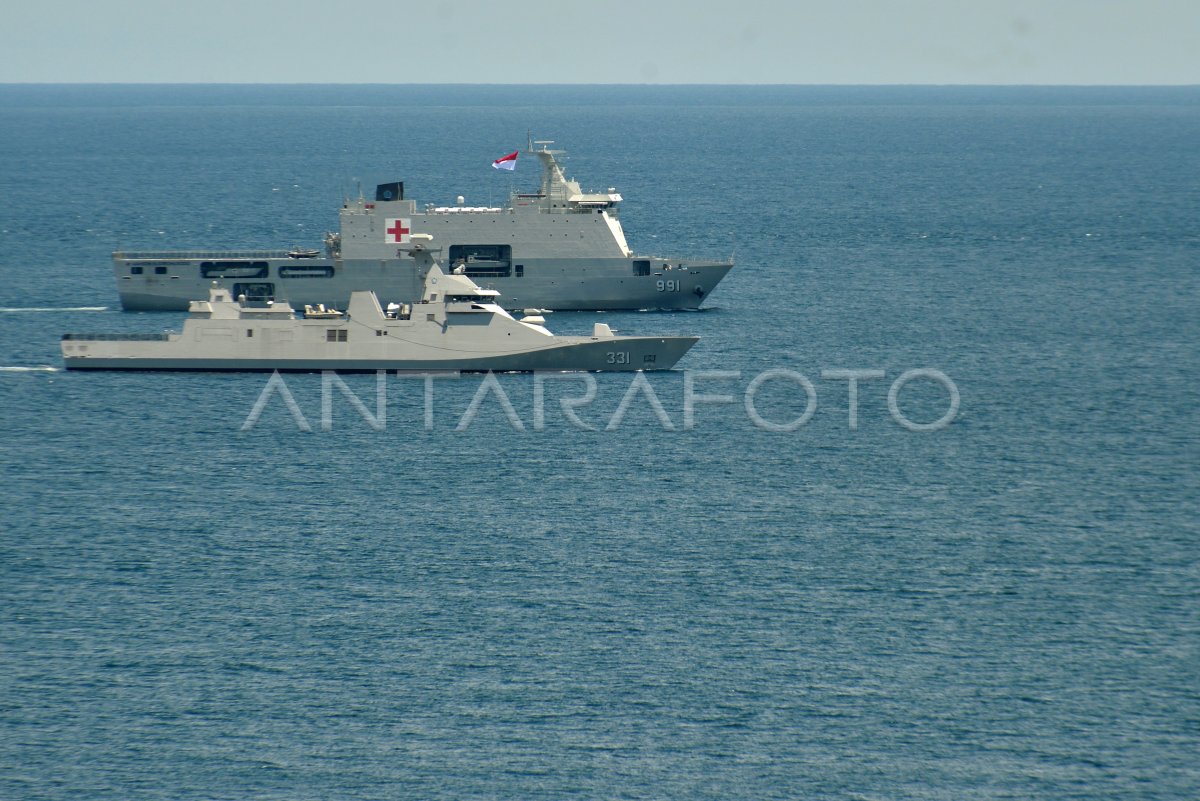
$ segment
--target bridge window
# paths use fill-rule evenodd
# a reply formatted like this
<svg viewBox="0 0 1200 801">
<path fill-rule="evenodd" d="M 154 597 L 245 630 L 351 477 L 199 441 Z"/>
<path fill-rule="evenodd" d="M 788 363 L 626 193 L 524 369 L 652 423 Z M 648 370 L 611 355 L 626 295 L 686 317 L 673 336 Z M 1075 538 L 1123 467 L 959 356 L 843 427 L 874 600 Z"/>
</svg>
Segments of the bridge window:
<svg viewBox="0 0 1200 801">
<path fill-rule="evenodd" d="M 234 283 L 232 289 L 233 298 L 240 299 L 243 295 L 249 304 L 263 304 L 274 299 L 274 283 Z"/>
</svg>

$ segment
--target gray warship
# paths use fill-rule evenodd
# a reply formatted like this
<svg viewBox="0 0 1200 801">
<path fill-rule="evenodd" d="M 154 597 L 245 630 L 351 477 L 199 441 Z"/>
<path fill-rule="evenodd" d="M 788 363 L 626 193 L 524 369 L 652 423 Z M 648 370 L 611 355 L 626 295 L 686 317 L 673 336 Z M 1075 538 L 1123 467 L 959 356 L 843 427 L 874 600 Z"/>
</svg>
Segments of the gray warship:
<svg viewBox="0 0 1200 801">
<path fill-rule="evenodd" d="M 213 279 L 229 284 L 232 294 L 256 301 L 287 299 L 293 304 L 346 305 L 354 291 L 372 290 L 386 300 L 408 303 L 420 299 L 422 280 L 401 249 L 416 233 L 431 235 L 452 267 L 462 267 L 468 277 L 500 291 L 509 309 L 533 307 L 560 310 L 696 309 L 734 265 L 732 259 L 718 260 L 639 256 L 629 248 L 618 213 L 622 197 L 613 189 L 596 193 L 584 192 L 577 181 L 566 178 L 558 159 L 566 151 L 551 149 L 549 141 L 529 142 L 527 151 L 541 161 L 542 177 L 537 192 L 514 192 L 502 207 L 467 207 L 460 196 L 456 206 L 439 207 L 405 198 L 402 181 L 377 186 L 374 199 L 347 200 L 340 211 L 340 231 L 325 235 L 324 249 L 260 251 L 116 251 L 112 258 L 120 301 L 125 310 L 184 310 L 192 298 L 202 297 Z"/>
<path fill-rule="evenodd" d="M 447 275 L 433 257 L 429 235 L 415 235 L 401 250 L 423 282 L 423 294 L 413 303 L 389 302 L 385 308 L 372 290 L 353 290 L 345 312 L 307 303 L 300 317 L 289 303 L 235 296 L 214 281 L 206 300 L 192 301 L 181 332 L 156 334 L 64 334 L 60 345 L 67 370 L 281 371 L 304 372 L 331 370 L 347 372 L 394 371 L 528 372 L 537 371 L 630 371 L 671 369 L 699 339 L 691 336 L 651 337 L 617 336 L 605 323 L 595 323 L 591 336 L 556 336 L 546 329 L 544 318 L 534 309 L 518 320 L 500 305 L 498 290 L 481 288 L 460 267 Z"/>
</svg>

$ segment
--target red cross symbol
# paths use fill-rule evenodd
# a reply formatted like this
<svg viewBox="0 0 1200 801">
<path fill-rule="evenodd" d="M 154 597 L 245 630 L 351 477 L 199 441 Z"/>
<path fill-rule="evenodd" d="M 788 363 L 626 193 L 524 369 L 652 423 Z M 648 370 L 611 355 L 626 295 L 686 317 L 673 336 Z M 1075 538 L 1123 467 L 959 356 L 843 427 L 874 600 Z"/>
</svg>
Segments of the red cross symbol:
<svg viewBox="0 0 1200 801">
<path fill-rule="evenodd" d="M 389 220 L 390 226 L 385 229 L 392 242 L 405 242 L 408 234 L 410 234 L 410 230 L 405 224 L 407 220 L 401 219 Z"/>
</svg>

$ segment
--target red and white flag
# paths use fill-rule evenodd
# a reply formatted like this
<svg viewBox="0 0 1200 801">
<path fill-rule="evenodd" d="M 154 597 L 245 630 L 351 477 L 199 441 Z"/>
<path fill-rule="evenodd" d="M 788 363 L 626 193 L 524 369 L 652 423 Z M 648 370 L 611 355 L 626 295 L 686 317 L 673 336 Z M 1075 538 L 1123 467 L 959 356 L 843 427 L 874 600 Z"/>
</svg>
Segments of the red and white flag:
<svg viewBox="0 0 1200 801">
<path fill-rule="evenodd" d="M 492 162 L 492 166 L 496 169 L 501 169 L 511 171 L 515 170 L 519 151 L 515 151 Z"/>
</svg>

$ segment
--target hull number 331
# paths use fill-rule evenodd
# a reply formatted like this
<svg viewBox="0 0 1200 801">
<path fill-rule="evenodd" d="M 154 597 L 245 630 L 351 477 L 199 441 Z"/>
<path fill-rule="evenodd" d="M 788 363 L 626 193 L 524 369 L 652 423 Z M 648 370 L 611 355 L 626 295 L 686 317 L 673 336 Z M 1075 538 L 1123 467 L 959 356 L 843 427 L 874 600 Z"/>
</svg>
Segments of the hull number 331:
<svg viewBox="0 0 1200 801">
<path fill-rule="evenodd" d="M 611 364 L 622 365 L 630 363 L 630 356 L 629 352 L 610 352 L 612 351 L 606 353 L 606 363 Z"/>
</svg>

